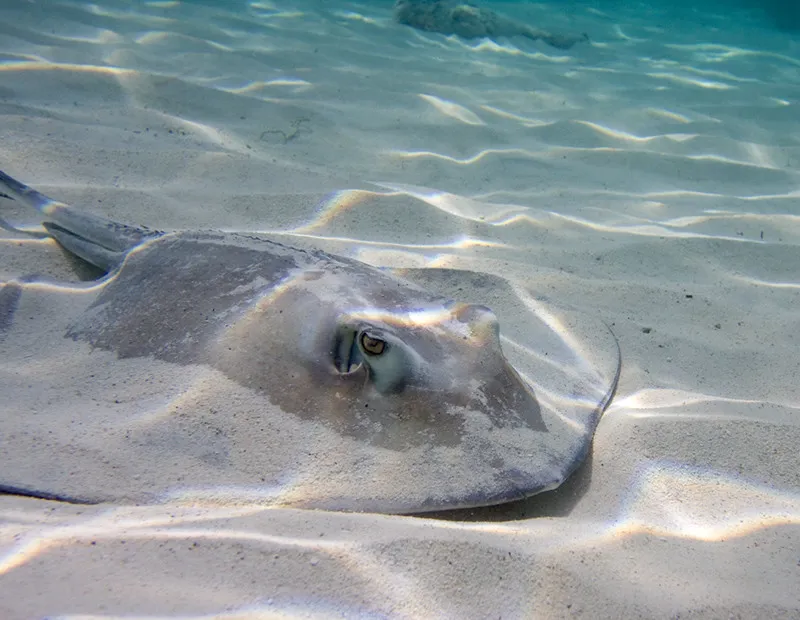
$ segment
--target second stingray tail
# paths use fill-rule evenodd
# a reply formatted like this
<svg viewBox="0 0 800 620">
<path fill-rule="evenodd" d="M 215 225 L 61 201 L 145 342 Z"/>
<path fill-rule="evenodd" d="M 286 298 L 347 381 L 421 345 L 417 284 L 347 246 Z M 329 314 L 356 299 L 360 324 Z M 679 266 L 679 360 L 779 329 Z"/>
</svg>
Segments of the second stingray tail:
<svg viewBox="0 0 800 620">
<path fill-rule="evenodd" d="M 15 200 L 40 212 L 44 227 L 51 236 L 68 251 L 107 272 L 112 270 L 120 264 L 129 250 L 150 238 L 159 236 L 163 233 L 145 228 L 126 225 L 98 216 L 85 213 L 66 204 L 55 200 L 41 193 L 0 171 L 0 192 Z"/>
</svg>

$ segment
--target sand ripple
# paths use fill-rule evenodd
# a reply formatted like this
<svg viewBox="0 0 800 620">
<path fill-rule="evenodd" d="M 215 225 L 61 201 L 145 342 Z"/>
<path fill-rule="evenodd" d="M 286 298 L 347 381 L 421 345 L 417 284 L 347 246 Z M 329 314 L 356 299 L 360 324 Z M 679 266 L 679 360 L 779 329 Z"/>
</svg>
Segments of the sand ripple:
<svg viewBox="0 0 800 620">
<path fill-rule="evenodd" d="M 500 274 L 526 290 L 598 316 L 613 327 L 622 347 L 623 371 L 617 397 L 600 424 L 591 460 L 559 491 L 495 511 L 472 511 L 440 520 L 222 507 L 84 507 L 45 505 L 17 498 L 0 498 L 0 617 L 58 617 L 355 617 L 464 618 L 510 617 L 794 617 L 800 607 L 798 553 L 800 546 L 800 341 L 798 253 L 800 242 L 800 142 L 796 104 L 800 97 L 800 57 L 789 35 L 775 32 L 757 10 L 732 7 L 646 9 L 639 5 L 517 4 L 506 7 L 547 28 L 589 32 L 593 42 L 564 53 L 529 42 L 470 42 L 417 32 L 391 23 L 388 3 L 259 1 L 250 3 L 5 0 L 0 7 L 0 168 L 49 193 L 107 216 L 160 228 L 210 227 L 278 232 L 291 242 L 344 253 L 377 265 L 458 267 Z M 0 239 L 0 279 L 36 273 L 69 278 L 70 267 L 51 243 L 8 235 Z M 33 224 L 32 216 L 3 201 L 0 216 L 18 225 Z"/>
</svg>

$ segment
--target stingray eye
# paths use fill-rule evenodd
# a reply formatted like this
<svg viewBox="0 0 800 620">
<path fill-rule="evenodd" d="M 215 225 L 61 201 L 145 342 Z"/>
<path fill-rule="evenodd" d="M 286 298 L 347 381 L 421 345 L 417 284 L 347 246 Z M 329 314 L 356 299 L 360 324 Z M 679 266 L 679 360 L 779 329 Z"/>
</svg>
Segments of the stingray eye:
<svg viewBox="0 0 800 620">
<path fill-rule="evenodd" d="M 360 342 L 363 349 L 368 354 L 377 356 L 382 354 L 386 348 L 386 342 L 382 340 L 369 335 L 369 334 L 365 332 L 360 335 Z"/>
</svg>

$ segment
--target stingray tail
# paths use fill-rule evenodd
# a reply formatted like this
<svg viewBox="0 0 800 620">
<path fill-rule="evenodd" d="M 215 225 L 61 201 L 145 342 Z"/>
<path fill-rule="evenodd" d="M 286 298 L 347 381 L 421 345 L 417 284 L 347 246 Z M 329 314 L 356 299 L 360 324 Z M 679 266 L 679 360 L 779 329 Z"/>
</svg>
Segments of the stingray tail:
<svg viewBox="0 0 800 620">
<path fill-rule="evenodd" d="M 0 171 L 0 193 L 38 211 L 43 217 L 43 224 L 48 233 L 68 251 L 107 272 L 112 270 L 120 264 L 129 250 L 147 239 L 159 236 L 163 233 L 142 227 L 134 227 L 83 212 L 46 196 Z"/>
</svg>

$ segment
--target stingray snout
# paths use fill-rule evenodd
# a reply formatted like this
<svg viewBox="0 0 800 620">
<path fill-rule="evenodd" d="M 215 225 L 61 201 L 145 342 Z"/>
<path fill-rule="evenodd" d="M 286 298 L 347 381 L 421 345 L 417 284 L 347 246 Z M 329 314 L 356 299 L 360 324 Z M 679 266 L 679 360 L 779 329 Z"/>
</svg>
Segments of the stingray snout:
<svg viewBox="0 0 800 620">
<path fill-rule="evenodd" d="M 486 342 L 499 339 L 500 329 L 499 320 L 492 310 L 486 306 L 478 304 L 463 304 L 457 304 L 452 311 L 452 315 L 455 320 L 468 326 L 470 335 L 472 337 Z"/>
</svg>

